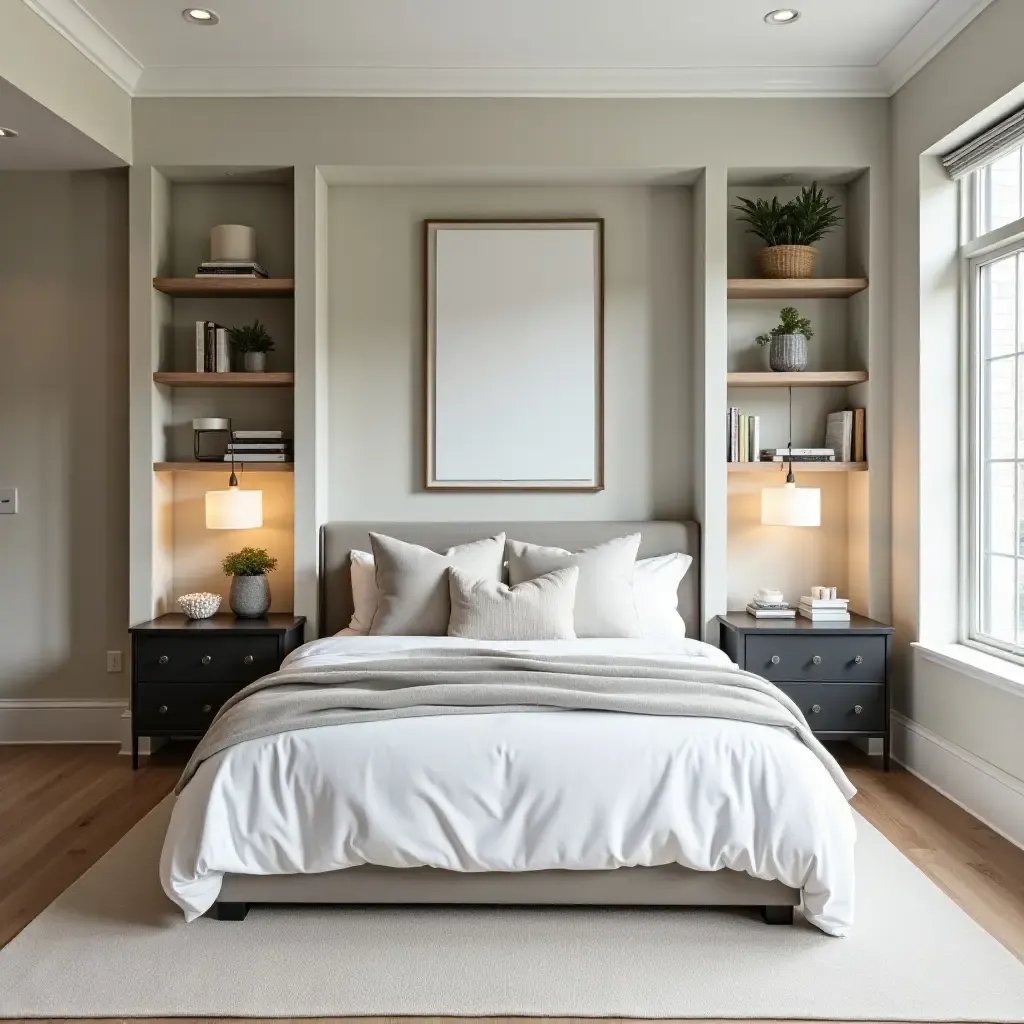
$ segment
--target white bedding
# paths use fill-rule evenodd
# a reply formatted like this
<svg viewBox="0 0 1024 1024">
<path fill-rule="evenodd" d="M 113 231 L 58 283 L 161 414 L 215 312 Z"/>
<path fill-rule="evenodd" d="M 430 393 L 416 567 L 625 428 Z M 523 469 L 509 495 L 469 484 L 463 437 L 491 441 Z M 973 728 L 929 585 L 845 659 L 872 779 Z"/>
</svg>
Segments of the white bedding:
<svg viewBox="0 0 1024 1024">
<path fill-rule="evenodd" d="M 216 902 L 223 873 L 262 874 L 322 872 L 368 863 L 391 867 L 431 866 L 460 871 L 598 869 L 677 862 L 698 870 L 734 869 L 803 889 L 805 916 L 827 934 L 844 935 L 852 925 L 854 824 L 848 804 L 817 757 L 788 730 L 723 720 L 593 712 L 563 712 L 421 717 L 309 729 L 241 743 L 206 760 L 175 802 L 159 868 L 164 890 L 191 921 Z M 285 664 L 331 665 L 439 647 L 621 655 L 626 658 L 671 654 L 689 666 L 729 662 L 721 651 L 695 640 L 605 640 L 485 642 L 439 637 L 338 636 L 303 645 Z"/>
</svg>

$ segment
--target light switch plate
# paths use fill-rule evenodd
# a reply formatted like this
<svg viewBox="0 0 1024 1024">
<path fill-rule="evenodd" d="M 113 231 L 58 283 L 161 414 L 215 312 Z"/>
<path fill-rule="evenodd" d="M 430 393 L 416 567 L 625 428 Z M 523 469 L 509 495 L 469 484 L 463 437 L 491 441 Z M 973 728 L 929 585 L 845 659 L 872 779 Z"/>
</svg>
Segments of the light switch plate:
<svg viewBox="0 0 1024 1024">
<path fill-rule="evenodd" d="M 11 487 L 0 488 L 0 514 L 16 514 L 18 511 L 18 497 L 17 488 Z"/>
</svg>

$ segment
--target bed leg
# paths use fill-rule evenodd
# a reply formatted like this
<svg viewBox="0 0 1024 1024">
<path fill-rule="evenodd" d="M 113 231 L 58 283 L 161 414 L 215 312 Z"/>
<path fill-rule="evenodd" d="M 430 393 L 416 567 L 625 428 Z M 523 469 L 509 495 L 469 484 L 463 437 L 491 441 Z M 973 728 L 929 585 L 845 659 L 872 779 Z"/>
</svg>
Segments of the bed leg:
<svg viewBox="0 0 1024 1024">
<path fill-rule="evenodd" d="M 227 902 L 217 901 L 211 909 L 211 915 L 215 920 L 222 921 L 241 921 L 245 919 L 249 910 L 249 904 L 244 902 Z"/>
<path fill-rule="evenodd" d="M 793 924 L 794 918 L 794 908 L 791 906 L 764 906 L 761 908 L 763 917 L 766 923 L 770 925 L 789 925 Z"/>
</svg>

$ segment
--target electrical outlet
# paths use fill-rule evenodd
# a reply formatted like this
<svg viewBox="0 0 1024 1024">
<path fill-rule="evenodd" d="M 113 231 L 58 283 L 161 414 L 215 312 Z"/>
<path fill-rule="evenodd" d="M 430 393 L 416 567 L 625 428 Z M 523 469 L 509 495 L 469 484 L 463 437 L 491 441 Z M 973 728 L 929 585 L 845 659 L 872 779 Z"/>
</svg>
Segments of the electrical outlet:
<svg viewBox="0 0 1024 1024">
<path fill-rule="evenodd" d="M 8 488 L 0 488 L 0 514 L 16 514 L 18 511 L 18 496 L 16 488 L 10 487 Z"/>
<path fill-rule="evenodd" d="M 108 651 L 106 656 L 107 662 L 107 673 L 118 673 L 122 672 L 122 651 Z"/>
</svg>

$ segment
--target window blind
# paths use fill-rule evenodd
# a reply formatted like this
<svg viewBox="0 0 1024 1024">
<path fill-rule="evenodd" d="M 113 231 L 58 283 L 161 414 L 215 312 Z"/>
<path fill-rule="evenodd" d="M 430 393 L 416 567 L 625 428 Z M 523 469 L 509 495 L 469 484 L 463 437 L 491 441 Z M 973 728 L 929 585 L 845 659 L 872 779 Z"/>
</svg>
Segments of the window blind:
<svg viewBox="0 0 1024 1024">
<path fill-rule="evenodd" d="M 1024 109 L 1022 109 L 997 124 L 941 158 L 944 167 L 950 177 L 955 180 L 962 178 L 973 171 L 990 163 L 1008 151 L 1024 144 Z"/>
</svg>

